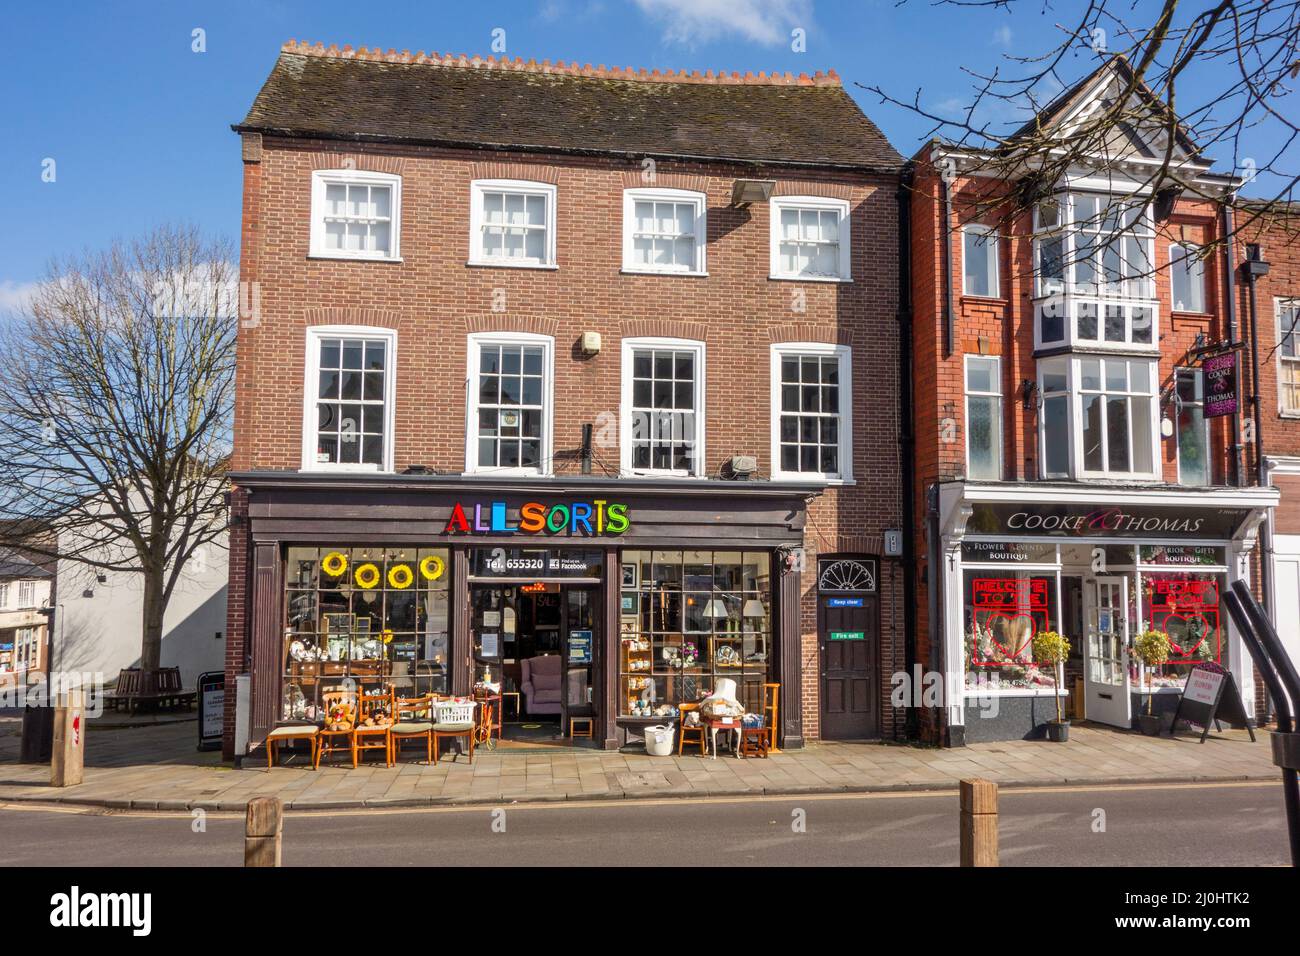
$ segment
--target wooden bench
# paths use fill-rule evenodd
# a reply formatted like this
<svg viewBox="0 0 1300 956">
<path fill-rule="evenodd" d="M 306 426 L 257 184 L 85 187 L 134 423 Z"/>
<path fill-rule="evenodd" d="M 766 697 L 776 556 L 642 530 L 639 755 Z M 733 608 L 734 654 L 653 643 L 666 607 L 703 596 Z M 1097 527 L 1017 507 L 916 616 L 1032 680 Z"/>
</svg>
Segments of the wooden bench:
<svg viewBox="0 0 1300 956">
<path fill-rule="evenodd" d="M 129 714 L 133 714 L 143 705 L 164 709 L 181 708 L 189 709 L 195 704 L 196 692 L 183 690 L 178 666 L 146 671 L 139 668 L 125 668 L 120 671 L 114 690 L 105 695 L 105 701 L 112 709 L 120 711 L 124 707 Z"/>
</svg>

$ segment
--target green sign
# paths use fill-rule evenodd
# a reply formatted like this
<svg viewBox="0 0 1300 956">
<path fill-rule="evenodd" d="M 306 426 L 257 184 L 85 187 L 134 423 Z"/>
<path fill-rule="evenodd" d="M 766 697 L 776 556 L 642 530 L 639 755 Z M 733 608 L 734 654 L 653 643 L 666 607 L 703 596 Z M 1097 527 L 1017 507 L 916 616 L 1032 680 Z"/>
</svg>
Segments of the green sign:
<svg viewBox="0 0 1300 956">
<path fill-rule="evenodd" d="M 834 641 L 853 641 L 866 639 L 864 631 L 831 631 L 829 634 L 829 640 Z"/>
</svg>

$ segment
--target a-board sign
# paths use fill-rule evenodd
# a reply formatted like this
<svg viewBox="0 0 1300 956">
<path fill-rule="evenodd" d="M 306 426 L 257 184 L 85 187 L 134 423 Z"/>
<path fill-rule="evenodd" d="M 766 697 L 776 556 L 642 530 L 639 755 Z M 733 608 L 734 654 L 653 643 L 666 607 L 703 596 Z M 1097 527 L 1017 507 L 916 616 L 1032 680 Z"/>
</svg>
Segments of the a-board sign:
<svg viewBox="0 0 1300 956">
<path fill-rule="evenodd" d="M 196 689 L 199 737 L 198 750 L 219 749 L 222 745 L 224 708 L 224 672 L 205 672 L 198 677 Z"/>
<path fill-rule="evenodd" d="M 1202 662 L 1195 665 L 1189 673 L 1175 713 L 1171 733 L 1176 734 L 1179 720 L 1184 720 L 1202 728 L 1201 743 L 1205 740 L 1212 725 L 1216 726 L 1225 721 L 1231 726 L 1248 728 L 1252 742 L 1256 739 L 1246 713 L 1243 701 L 1232 674 L 1214 662 Z"/>
</svg>

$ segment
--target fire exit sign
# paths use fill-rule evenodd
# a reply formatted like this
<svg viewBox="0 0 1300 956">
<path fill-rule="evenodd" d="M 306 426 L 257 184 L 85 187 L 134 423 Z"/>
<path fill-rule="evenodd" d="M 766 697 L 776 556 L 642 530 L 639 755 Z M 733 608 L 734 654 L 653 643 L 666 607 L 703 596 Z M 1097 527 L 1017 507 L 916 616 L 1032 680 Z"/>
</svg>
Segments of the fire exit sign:
<svg viewBox="0 0 1300 956">
<path fill-rule="evenodd" d="M 865 639 L 865 633 L 862 631 L 830 631 L 828 636 L 830 641 L 856 641 Z"/>
</svg>

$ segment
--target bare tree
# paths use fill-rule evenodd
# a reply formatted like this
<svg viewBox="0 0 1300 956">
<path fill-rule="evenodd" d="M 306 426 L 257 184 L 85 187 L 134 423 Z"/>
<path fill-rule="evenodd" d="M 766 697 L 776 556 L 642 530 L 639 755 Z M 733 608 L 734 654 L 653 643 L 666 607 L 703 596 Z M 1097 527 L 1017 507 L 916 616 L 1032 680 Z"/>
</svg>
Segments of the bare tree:
<svg viewBox="0 0 1300 956">
<path fill-rule="evenodd" d="M 103 251 L 52 264 L 28 307 L 0 333 L 0 512 L 7 520 L 0 529 L 0 542 L 53 557 L 47 533 L 58 534 L 57 556 L 91 569 L 138 572 L 143 580 L 141 667 L 159 667 L 165 610 L 185 567 L 209 546 L 220 546 L 226 527 L 224 497 L 232 407 L 237 279 L 234 255 L 227 243 L 206 241 L 194 228 L 162 227 L 132 241 L 120 241 Z"/>
<path fill-rule="evenodd" d="M 1085 166 L 1101 174 L 1113 170 L 1130 180 L 1137 176 L 1152 195 L 1195 197 L 1217 204 L 1236 203 L 1236 190 L 1206 179 L 1207 156 L 1230 167 L 1255 197 L 1241 206 L 1234 231 L 1278 226 L 1294 235 L 1300 222 L 1291 203 L 1300 175 L 1296 146 L 1300 123 L 1293 96 L 1300 71 L 1300 3 L 1289 0 L 1166 0 L 1152 7 L 1125 0 L 1088 0 L 1070 20 L 1056 24 L 1060 41 L 1050 48 L 1011 55 L 991 71 L 964 70 L 973 83 L 969 100 L 948 115 L 923 105 L 921 90 L 906 100 L 878 86 L 864 87 L 888 102 L 905 108 L 933 123 L 929 134 L 965 154 L 962 174 L 1018 184 L 1008 207 L 1005 193 L 990 196 L 989 207 L 969 206 L 969 218 L 987 216 L 994 204 L 1008 223 L 1073 168 Z M 1115 64 L 1116 84 L 1093 110 L 1061 126 L 1049 104 L 1066 102 L 1080 88 L 1079 60 L 1092 65 Z M 940 6 L 980 8 L 991 14 L 1031 14 L 1054 9 L 1047 0 L 940 0 Z M 1159 147 L 1135 167 L 1131 146 L 1136 136 Z"/>
</svg>

